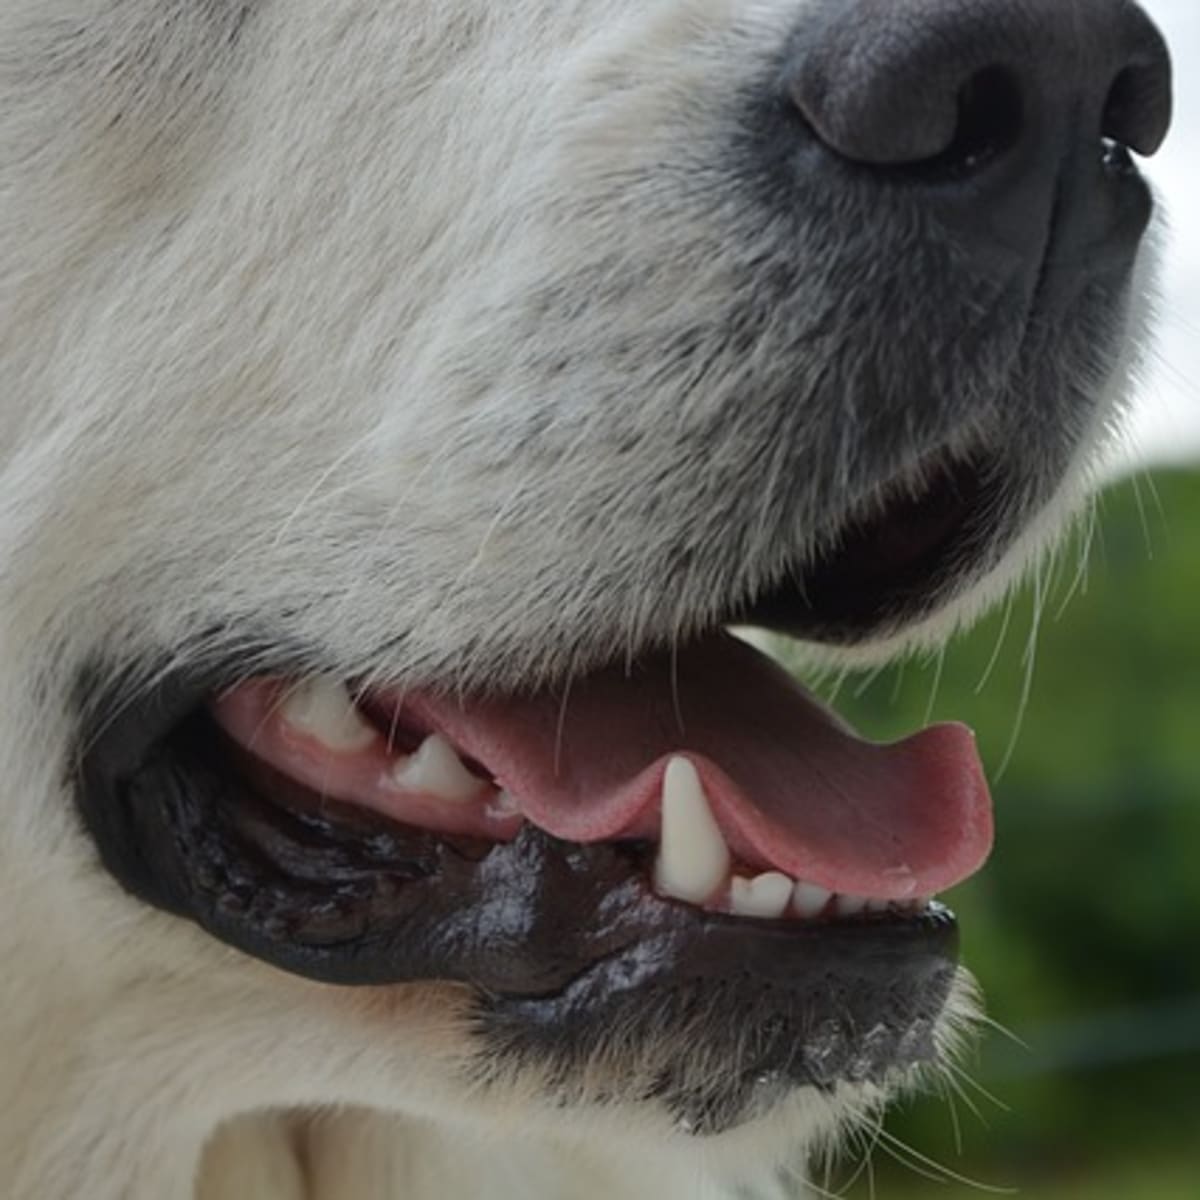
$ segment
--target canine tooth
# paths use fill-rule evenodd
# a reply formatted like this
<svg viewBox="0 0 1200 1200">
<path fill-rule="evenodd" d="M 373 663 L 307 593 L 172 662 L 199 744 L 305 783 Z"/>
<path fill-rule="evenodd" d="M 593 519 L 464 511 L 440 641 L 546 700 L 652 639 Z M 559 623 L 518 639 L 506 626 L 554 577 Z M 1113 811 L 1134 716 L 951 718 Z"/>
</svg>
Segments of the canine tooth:
<svg viewBox="0 0 1200 1200">
<path fill-rule="evenodd" d="M 793 892 L 792 903 L 793 909 L 798 916 L 809 919 L 819 916 L 824 910 L 832 897 L 832 892 L 817 885 L 801 881 L 796 884 Z"/>
<path fill-rule="evenodd" d="M 867 901 L 865 907 L 865 911 L 872 913 L 882 913 L 888 911 L 891 906 L 891 902 L 883 899 L 876 899 L 872 898 Z"/>
<path fill-rule="evenodd" d="M 660 894 L 697 904 L 708 900 L 727 877 L 730 869 L 730 854 L 710 807 L 697 771 L 688 758 L 677 756 L 671 759 L 664 774 L 662 798 L 661 842 L 655 870 L 655 882 Z"/>
<path fill-rule="evenodd" d="M 465 801 L 475 798 L 487 784 L 468 771 L 451 745 L 437 733 L 427 736 L 416 752 L 398 764 L 391 775 L 396 786 L 406 791 L 427 794 L 450 801 Z"/>
<path fill-rule="evenodd" d="M 866 909 L 868 901 L 865 897 L 843 894 L 838 894 L 834 900 L 835 912 L 841 916 L 852 916 L 861 914 Z"/>
<path fill-rule="evenodd" d="M 794 888 L 794 881 L 780 872 L 768 872 L 749 879 L 735 876 L 731 881 L 730 910 L 735 915 L 769 919 L 781 917 L 786 910 Z"/>
<path fill-rule="evenodd" d="M 281 704 L 281 715 L 290 726 L 316 739 L 329 749 L 339 752 L 352 752 L 364 749 L 376 738 L 377 733 L 358 710 L 345 686 L 339 681 L 325 677 L 310 677 L 289 691 Z"/>
</svg>

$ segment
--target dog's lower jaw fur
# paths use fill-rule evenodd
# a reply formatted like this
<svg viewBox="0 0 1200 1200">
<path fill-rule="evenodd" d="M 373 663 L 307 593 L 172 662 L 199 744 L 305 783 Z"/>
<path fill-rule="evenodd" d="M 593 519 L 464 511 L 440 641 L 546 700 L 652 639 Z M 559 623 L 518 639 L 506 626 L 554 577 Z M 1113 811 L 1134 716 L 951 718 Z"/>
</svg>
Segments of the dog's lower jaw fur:
<svg viewBox="0 0 1200 1200">
<path fill-rule="evenodd" d="M 44 956 L 8 921 L 0 932 L 3 961 L 23 964 L 4 981 L 5 1018 L 27 1030 L 54 1028 L 53 1039 L 33 1037 L 9 1045 L 4 1066 L 5 1117 L 0 1132 L 6 1198 L 108 1200 L 194 1200 L 262 1200 L 439 1200 L 452 1195 L 507 1200 L 533 1195 L 580 1198 L 619 1194 L 632 1200 L 694 1197 L 701 1183 L 712 1190 L 724 1175 L 739 1186 L 762 1174 L 770 1198 L 777 1165 L 787 1179 L 804 1168 L 804 1151 L 833 1137 L 839 1109 L 875 1113 L 879 1093 L 856 1095 L 839 1106 L 821 1102 L 815 1119 L 794 1121 L 794 1139 L 775 1128 L 738 1134 L 723 1148 L 676 1136 L 661 1113 L 652 1133 L 636 1132 L 637 1118 L 618 1113 L 585 1118 L 546 1111 L 533 1087 L 469 1105 L 445 1081 L 461 1057 L 461 994 L 445 987 L 342 990 L 292 979 L 217 950 L 209 938 L 165 916 L 140 914 L 135 922 L 94 872 L 73 891 L 97 918 L 143 945 L 133 972 L 117 971 L 106 948 L 76 939 L 67 958 L 51 934 L 77 924 L 80 915 L 37 888 L 32 866 L 23 874 L 20 856 L 4 878 L 7 897 L 28 895 L 21 920 L 46 934 Z M 196 964 L 191 975 L 155 970 L 156 947 L 178 949 L 181 935 Z M 231 1005 L 273 1018 L 231 1027 L 225 1019 Z M 348 1059 L 367 1063 L 350 1088 L 339 1078 Z M 398 1074 L 412 1103 L 404 1114 L 393 1112 Z M 47 860 L 65 875 L 80 868 L 74 854 Z M 147 1024 L 147 1005 L 161 1015 Z"/>
<path fill-rule="evenodd" d="M 319 1116 L 267 1115 L 240 1120 L 218 1133 L 203 1161 L 197 1200 L 238 1200 L 249 1195 L 267 1200 L 375 1200 L 386 1195 L 415 1200 L 445 1196 L 468 1196 L 491 1200 L 546 1195 L 561 1200 L 592 1200 L 596 1196 L 617 1195 L 634 1200 L 715 1194 L 720 1185 L 684 1150 L 647 1149 L 634 1158 L 615 1155 L 591 1144 L 514 1139 L 508 1142 L 476 1140 L 471 1131 L 421 1123 L 400 1123 L 376 1113 L 352 1111 Z M 796 1196 L 797 1176 L 781 1185 L 768 1181 L 756 1194 L 767 1200 Z"/>
<path fill-rule="evenodd" d="M 92 949 L 78 945 L 73 964 L 27 963 L 35 989 L 4 988 L 9 1017 L 29 1028 L 52 1024 L 57 1037 L 13 1046 L 5 1065 L 7 1110 L 0 1138 L 8 1198 L 85 1197 L 91 1200 L 436 1200 L 452 1196 L 513 1200 L 534 1196 L 586 1199 L 615 1194 L 634 1200 L 672 1200 L 723 1193 L 792 1200 L 814 1147 L 830 1147 L 848 1113 L 863 1121 L 877 1117 L 884 1096 L 876 1089 L 848 1089 L 840 1100 L 815 1099 L 761 1126 L 710 1143 L 673 1133 L 663 1114 L 640 1131 L 637 1113 L 549 1113 L 533 1087 L 467 1106 L 428 1066 L 452 1070 L 461 1036 L 455 999 L 445 988 L 363 990 L 352 994 L 280 977 L 272 970 L 229 972 L 197 933 L 198 968 L 191 978 L 156 978 L 151 954 L 133 977 L 108 981 L 103 961 L 94 963 L 95 992 L 80 994 L 75 974 Z M 231 1030 L 222 1016 L 233 1002 L 278 1015 L 274 1039 L 255 1023 Z M 332 1083 L 348 1057 L 373 1061 L 354 1089 Z M 156 918 L 129 927 L 141 939 L 173 935 L 171 918 Z M 148 1025 L 130 1000 L 135 994 L 173 1017 Z M 398 1072 L 413 1103 L 405 1114 L 392 1111 Z M 28 917 L 48 929 L 73 914 L 29 910 Z M 404 1043 L 395 1038 L 400 1017 L 410 1032 Z M 120 923 L 119 904 L 102 914 Z M 5 887 L 29 885 L 17 875 Z M 5 938 L 7 962 L 16 960 Z"/>
<path fill-rule="evenodd" d="M 708 1167 L 703 1149 L 696 1146 L 644 1146 L 636 1154 L 622 1155 L 594 1142 L 560 1140 L 523 1140 L 515 1129 L 511 1139 L 477 1138 L 471 1130 L 419 1122 L 401 1123 L 375 1112 L 346 1111 L 315 1116 L 265 1115 L 236 1121 L 219 1133 L 206 1152 L 197 1200 L 239 1200 L 250 1195 L 265 1200 L 377 1200 L 381 1197 L 427 1200 L 445 1196 L 477 1197 L 481 1200 L 514 1200 L 531 1195 L 563 1200 L 590 1200 L 605 1195 L 641 1200 L 754 1195 L 755 1200 L 797 1200 L 808 1177 L 807 1159 L 800 1152 L 776 1166 L 743 1167 L 735 1174 Z"/>
<path fill-rule="evenodd" d="M 471 1196 L 486 1200 L 510 1200 L 532 1195 L 578 1200 L 613 1194 L 638 1200 L 724 1194 L 720 1173 L 707 1168 L 699 1149 L 645 1147 L 635 1154 L 615 1154 L 592 1141 L 521 1137 L 516 1129 L 512 1141 L 477 1136 L 469 1129 L 391 1119 L 377 1112 L 349 1111 L 316 1116 L 266 1115 L 237 1121 L 217 1135 L 202 1162 L 198 1200 L 232 1200 L 251 1195 L 268 1200 L 375 1200 L 383 1196 L 429 1200 L 441 1196 Z M 765 1200 L 793 1200 L 804 1175 L 803 1158 L 774 1170 L 741 1170 L 728 1189 L 750 1187 Z M 253 1191 L 246 1182 L 268 1181 Z"/>
</svg>

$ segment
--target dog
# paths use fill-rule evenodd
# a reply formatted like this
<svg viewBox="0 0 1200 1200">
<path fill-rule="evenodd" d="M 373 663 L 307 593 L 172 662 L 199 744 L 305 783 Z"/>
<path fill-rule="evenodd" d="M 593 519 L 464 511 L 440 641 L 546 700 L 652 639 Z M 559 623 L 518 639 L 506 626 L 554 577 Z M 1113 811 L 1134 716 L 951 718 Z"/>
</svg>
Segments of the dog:
<svg viewBox="0 0 1200 1200">
<path fill-rule="evenodd" d="M 949 1055 L 974 1006 L 939 892 L 978 869 L 991 845 L 991 804 L 969 733 L 939 725 L 890 748 L 868 744 L 730 628 L 755 627 L 794 636 L 827 661 L 857 665 L 941 642 L 1003 593 L 1062 534 L 1122 413 L 1146 335 L 1154 274 L 1153 201 L 1130 152 L 1153 154 L 1170 124 L 1170 61 L 1161 36 L 1133 0 L 410 0 L 0 0 L 0 635 L 4 780 L 0 1177 L 10 1200 L 262 1200 L 799 1196 L 814 1162 Z"/>
</svg>

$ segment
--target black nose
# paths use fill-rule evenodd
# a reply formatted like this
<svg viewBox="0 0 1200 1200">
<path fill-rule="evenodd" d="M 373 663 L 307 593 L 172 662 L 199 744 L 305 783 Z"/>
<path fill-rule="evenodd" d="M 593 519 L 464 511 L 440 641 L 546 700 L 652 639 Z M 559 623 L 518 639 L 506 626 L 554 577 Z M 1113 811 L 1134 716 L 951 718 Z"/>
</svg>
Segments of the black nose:
<svg viewBox="0 0 1200 1200">
<path fill-rule="evenodd" d="M 816 12 L 807 17 L 787 66 L 786 85 L 793 101 L 819 140 L 843 159 L 880 168 L 951 167 L 973 172 L 1035 143 L 1061 160 L 1072 144 L 1098 147 L 1103 139 L 1151 155 L 1165 138 L 1171 114 L 1171 65 L 1165 42 L 1154 24 L 1132 0 L 820 0 Z"/>
</svg>

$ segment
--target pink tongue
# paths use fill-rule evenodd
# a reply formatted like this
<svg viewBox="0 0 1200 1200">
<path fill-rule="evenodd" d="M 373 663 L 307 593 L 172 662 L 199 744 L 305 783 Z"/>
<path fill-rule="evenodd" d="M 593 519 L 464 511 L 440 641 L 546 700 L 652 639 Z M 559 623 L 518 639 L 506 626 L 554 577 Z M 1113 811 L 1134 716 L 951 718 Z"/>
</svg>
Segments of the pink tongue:
<svg viewBox="0 0 1200 1200">
<path fill-rule="evenodd" d="M 558 837 L 583 843 L 623 836 L 657 836 L 662 777 L 671 755 L 686 754 L 699 770 L 710 804 L 736 858 L 760 870 L 773 868 L 836 892 L 886 899 L 904 899 L 937 893 L 971 875 L 986 859 L 992 840 L 991 803 L 971 731 L 959 724 L 936 725 L 889 747 L 861 740 L 771 660 L 740 641 L 721 634 L 678 653 L 640 662 L 628 672 L 614 667 L 573 682 L 568 692 L 473 702 L 464 710 L 453 699 L 411 694 L 398 702 L 480 761 L 519 802 L 527 818 Z"/>
</svg>

